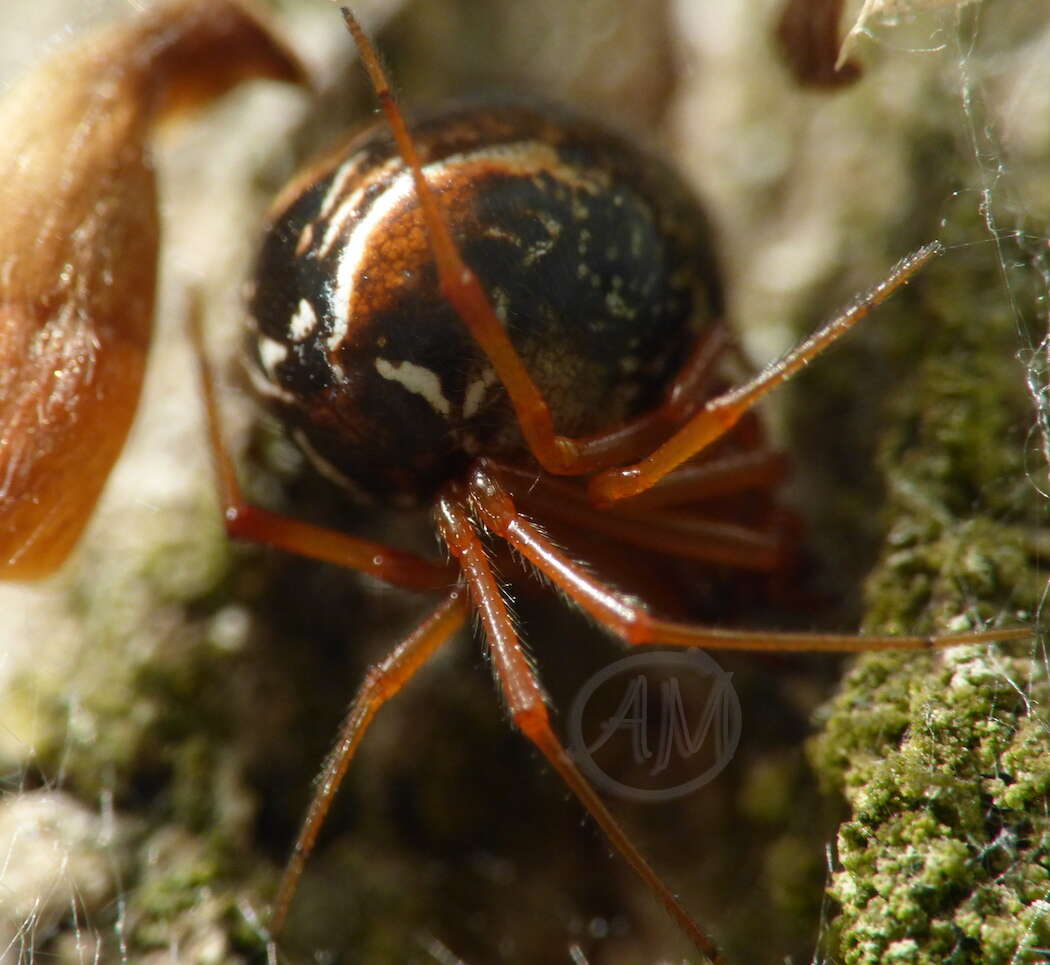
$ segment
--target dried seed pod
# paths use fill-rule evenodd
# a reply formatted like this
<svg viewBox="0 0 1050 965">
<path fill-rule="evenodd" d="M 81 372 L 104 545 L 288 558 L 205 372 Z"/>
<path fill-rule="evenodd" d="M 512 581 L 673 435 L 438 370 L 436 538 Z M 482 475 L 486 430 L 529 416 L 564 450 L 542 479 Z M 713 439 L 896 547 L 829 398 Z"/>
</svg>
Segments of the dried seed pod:
<svg viewBox="0 0 1050 965">
<path fill-rule="evenodd" d="M 218 96 L 243 79 L 261 77 L 302 82 L 304 69 L 259 16 L 234 0 L 179 0 L 103 32 L 35 69 L 3 97 L 0 108 L 4 147 L 0 155 L 0 413 L 0 576 L 28 580 L 48 575 L 63 562 L 84 527 L 127 434 L 137 404 L 151 332 L 157 269 L 158 223 L 155 177 L 148 142 L 156 123 Z"/>
</svg>

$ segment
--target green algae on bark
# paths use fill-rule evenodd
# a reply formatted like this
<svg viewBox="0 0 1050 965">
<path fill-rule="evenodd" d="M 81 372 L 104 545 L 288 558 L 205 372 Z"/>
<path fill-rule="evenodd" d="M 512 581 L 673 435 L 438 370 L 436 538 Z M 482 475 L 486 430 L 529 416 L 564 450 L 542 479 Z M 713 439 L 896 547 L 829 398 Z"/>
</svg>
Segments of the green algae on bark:
<svg viewBox="0 0 1050 965">
<path fill-rule="evenodd" d="M 1050 939 L 1050 720 L 1047 715 L 1050 687 L 1044 649 L 1030 641 L 1007 645 L 959 648 L 927 655 L 890 654 L 861 657 L 847 676 L 840 694 L 826 709 L 824 729 L 810 746 L 815 766 L 828 782 L 844 791 L 852 816 L 840 829 L 830 893 L 841 906 L 834 928 L 842 959 L 850 965 L 961 963 L 986 965 L 1045 961 Z M 903 299 L 886 325 L 902 335 L 901 354 L 919 360 L 899 385 L 878 459 L 888 493 L 886 548 L 867 586 L 869 632 L 935 631 L 1034 618 L 1045 578 L 1037 563 L 1046 520 L 1046 503 L 1026 474 L 1025 437 L 1033 418 L 1017 353 L 1018 335 L 1015 313 L 1004 296 L 994 252 L 953 250 L 924 277 L 920 297 Z"/>
</svg>

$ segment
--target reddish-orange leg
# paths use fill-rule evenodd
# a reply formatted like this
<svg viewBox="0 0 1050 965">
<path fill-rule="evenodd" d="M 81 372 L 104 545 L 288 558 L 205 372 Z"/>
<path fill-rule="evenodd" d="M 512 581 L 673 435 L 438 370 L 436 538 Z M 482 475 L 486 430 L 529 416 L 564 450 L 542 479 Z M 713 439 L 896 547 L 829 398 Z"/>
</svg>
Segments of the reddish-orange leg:
<svg viewBox="0 0 1050 965">
<path fill-rule="evenodd" d="M 436 650 L 463 626 L 468 612 L 467 596 L 463 589 L 457 588 L 449 593 L 438 607 L 381 662 L 370 668 L 347 713 L 336 742 L 317 779 L 316 789 L 276 895 L 270 927 L 274 936 L 281 931 L 301 875 L 341 782 L 366 730 L 382 704 L 395 695 Z"/>
<path fill-rule="evenodd" d="M 594 505 L 606 505 L 648 489 L 673 469 L 723 436 L 760 400 L 828 347 L 901 286 L 944 248 L 936 241 L 899 261 L 886 279 L 826 324 L 782 359 L 769 365 L 747 383 L 707 402 L 676 434 L 636 465 L 618 469 L 607 468 L 630 458 L 638 437 L 622 430 L 576 439 L 556 434 L 550 408 L 533 381 L 472 270 L 462 260 L 434 195 L 427 183 L 414 145 L 375 51 L 350 11 L 344 7 L 343 13 L 407 167 L 411 172 L 438 272 L 442 294 L 448 299 L 492 364 L 513 405 L 524 438 L 532 455 L 548 473 L 578 475 L 604 470 L 590 482 L 589 491 Z"/>
<path fill-rule="evenodd" d="M 459 560 L 474 606 L 481 619 L 492 660 L 494 674 L 504 696 L 508 711 L 515 725 L 543 754 L 591 815 L 611 842 L 629 864 L 659 898 L 673 918 L 701 952 L 715 965 L 726 965 L 714 942 L 689 915 L 635 847 L 598 796 L 577 769 L 550 726 L 544 693 L 520 643 L 499 587 L 490 569 L 484 547 L 480 541 L 463 500 L 450 493 L 440 500 L 436 510 L 438 528 L 451 553 Z"/>
<path fill-rule="evenodd" d="M 926 263 L 944 250 L 940 242 L 933 242 L 900 260 L 886 278 L 782 358 L 770 364 L 748 382 L 710 400 L 677 433 L 637 464 L 619 469 L 607 469 L 590 480 L 588 490 L 595 505 L 605 505 L 645 491 L 678 466 L 722 437 L 767 394 L 785 382 L 913 277 Z"/>
<path fill-rule="evenodd" d="M 677 512 L 626 505 L 607 511 L 596 510 L 589 503 L 583 490 L 562 480 L 483 460 L 483 464 L 497 468 L 501 479 L 529 512 L 542 519 L 564 522 L 589 533 L 600 534 L 621 543 L 680 558 L 762 572 L 780 568 L 785 562 L 784 547 L 776 535 L 744 526 Z M 733 492 L 743 491 L 744 487 L 739 486 Z"/>
<path fill-rule="evenodd" d="M 828 634 L 752 632 L 699 626 L 658 619 L 636 600 L 618 593 L 560 551 L 536 526 L 518 512 L 510 496 L 491 471 L 477 463 L 471 473 L 469 483 L 471 500 L 486 527 L 507 542 L 586 612 L 630 645 L 651 644 L 733 650 L 856 652 L 879 650 L 924 650 L 945 648 L 965 643 L 985 643 L 1018 639 L 1028 636 L 1030 631 L 1020 628 L 931 636 L 867 636 Z"/>
<path fill-rule="evenodd" d="M 622 511 L 629 510 L 666 508 L 714 499 L 722 496 L 755 490 L 769 490 L 775 488 L 787 475 L 788 461 L 781 453 L 765 450 L 735 453 L 683 466 L 661 479 L 655 486 L 636 496 L 619 504 L 617 508 Z"/>
</svg>

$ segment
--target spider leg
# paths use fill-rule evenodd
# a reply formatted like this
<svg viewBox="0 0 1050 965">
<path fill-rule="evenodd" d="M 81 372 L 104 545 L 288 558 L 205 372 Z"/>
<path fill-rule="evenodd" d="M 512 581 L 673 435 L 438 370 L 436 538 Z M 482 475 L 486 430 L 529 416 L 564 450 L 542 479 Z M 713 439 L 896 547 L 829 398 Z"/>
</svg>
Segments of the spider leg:
<svg viewBox="0 0 1050 965">
<path fill-rule="evenodd" d="M 617 504 L 615 508 L 624 511 L 665 508 L 710 500 L 720 497 L 744 492 L 773 490 L 787 475 L 789 461 L 783 454 L 775 451 L 761 449 L 753 451 L 732 453 L 696 463 L 680 466 L 643 493 Z"/>
<path fill-rule="evenodd" d="M 437 269 L 442 293 L 458 312 L 471 334 L 490 360 L 514 407 L 522 433 L 530 450 L 549 472 L 566 472 L 575 460 L 575 448 L 571 439 L 556 435 L 550 409 L 528 372 L 476 277 L 463 261 L 442 214 L 436 197 L 427 184 L 416 149 L 374 48 L 350 11 L 342 6 L 341 11 L 353 38 L 404 161 L 411 172 Z"/>
<path fill-rule="evenodd" d="M 419 668 L 464 624 L 469 609 L 465 590 L 458 588 L 451 591 L 433 612 L 383 660 L 369 669 L 346 715 L 336 742 L 315 783 L 316 789 L 276 894 L 270 928 L 273 935 L 281 932 L 305 865 L 350 762 L 364 734 L 378 710 L 385 702 L 398 693 Z"/>
<path fill-rule="evenodd" d="M 538 748 L 587 810 L 613 845 L 659 899 L 676 922 L 713 965 L 727 965 L 714 942 L 689 915 L 643 857 L 576 767 L 550 726 L 544 692 L 516 634 L 513 623 L 464 499 L 451 488 L 439 501 L 435 512 L 438 528 L 451 553 L 458 559 L 475 608 L 484 628 L 496 678 L 515 726 Z"/>
<path fill-rule="evenodd" d="M 508 467 L 483 459 L 480 463 L 497 471 L 512 497 L 538 518 L 563 522 L 588 533 L 596 533 L 625 544 L 680 558 L 762 572 L 778 569 L 785 563 L 785 547 L 777 535 L 751 527 L 727 523 L 686 513 L 628 505 L 614 507 L 609 511 L 596 510 L 590 504 L 581 488 L 558 479 Z"/>
<path fill-rule="evenodd" d="M 663 442 L 693 416 L 706 399 L 711 396 L 718 373 L 718 363 L 728 350 L 735 347 L 727 325 L 724 321 L 719 321 L 698 339 L 689 357 L 670 383 L 659 405 L 612 430 L 571 440 L 576 452 L 572 468 L 563 474 L 582 475 L 643 457 Z"/>
<path fill-rule="evenodd" d="M 867 636 L 832 634 L 755 632 L 694 625 L 655 618 L 638 600 L 617 592 L 559 550 L 535 525 L 518 512 L 507 490 L 480 463 L 472 470 L 469 483 L 470 497 L 486 527 L 513 547 L 587 613 L 630 645 L 661 645 L 731 650 L 856 652 L 878 650 L 929 650 L 959 645 L 1019 639 L 1030 635 L 1030 629 L 1014 628 L 954 634 L 918 636 Z"/>
<path fill-rule="evenodd" d="M 454 568 L 390 547 L 297 520 L 248 504 L 243 498 L 232 459 L 224 442 L 217 405 L 213 374 L 205 353 L 199 299 L 193 294 L 187 317 L 187 324 L 197 363 L 207 421 L 207 428 L 225 527 L 230 537 L 271 546 L 311 558 L 333 563 L 371 576 L 393 585 L 414 590 L 444 589 L 456 580 Z"/>
<path fill-rule="evenodd" d="M 944 249 L 939 242 L 934 242 L 903 258 L 883 281 L 841 312 L 785 356 L 767 366 L 748 382 L 712 399 L 675 434 L 644 459 L 632 466 L 602 471 L 589 482 L 589 493 L 595 505 L 606 505 L 644 491 L 679 465 L 723 436 L 767 394 L 787 380 L 849 330 L 899 288 L 905 284 L 928 262 Z"/>
<path fill-rule="evenodd" d="M 613 511 L 630 516 L 637 510 L 655 510 L 696 503 L 745 492 L 772 490 L 784 480 L 787 474 L 789 461 L 782 453 L 762 449 L 753 451 L 735 452 L 682 466 L 666 476 L 645 492 L 615 505 Z M 501 480 L 515 494 L 524 499 L 542 477 L 538 472 L 486 457 L 484 463 L 498 472 Z"/>
</svg>

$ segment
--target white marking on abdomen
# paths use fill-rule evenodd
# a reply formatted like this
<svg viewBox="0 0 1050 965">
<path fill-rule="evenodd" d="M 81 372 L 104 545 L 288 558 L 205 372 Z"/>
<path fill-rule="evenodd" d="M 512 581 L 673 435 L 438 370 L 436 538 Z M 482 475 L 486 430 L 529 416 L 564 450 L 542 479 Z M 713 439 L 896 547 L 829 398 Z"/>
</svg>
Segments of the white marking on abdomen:
<svg viewBox="0 0 1050 965">
<path fill-rule="evenodd" d="M 305 299 L 301 299 L 297 308 L 290 321 L 289 328 L 289 333 L 292 340 L 298 342 L 308 337 L 314 330 L 318 323 L 317 315 L 311 303 Z"/>
<path fill-rule="evenodd" d="M 353 480 L 335 466 L 318 452 L 301 429 L 295 429 L 292 433 L 292 438 L 322 476 L 349 492 L 356 501 L 366 505 L 374 502 L 373 498 Z"/>
<path fill-rule="evenodd" d="M 349 330 L 349 313 L 355 280 L 373 230 L 399 205 L 414 193 L 412 178 L 407 170 L 397 174 L 375 200 L 365 216 L 355 223 L 356 211 L 365 192 L 403 162 L 398 158 L 391 158 L 365 178 L 364 182 L 340 203 L 332 215 L 318 251 L 318 257 L 324 257 L 339 239 L 346 238 L 339 256 L 335 281 L 330 291 L 333 326 L 326 345 L 333 351 L 342 343 Z M 433 188 L 445 172 L 464 166 L 498 160 L 503 171 L 527 177 L 543 171 L 553 172 L 561 184 L 593 194 L 597 192 L 605 178 L 597 172 L 589 171 L 582 175 L 560 160 L 555 148 L 520 142 L 510 142 L 456 154 L 424 166 L 424 175 Z M 341 172 L 326 197 L 322 209 L 334 206 L 338 194 L 349 180 L 349 176 Z M 555 238 L 562 227 L 557 220 L 551 219 L 542 223 L 550 235 Z M 356 174 L 357 163 L 352 166 Z"/>
<path fill-rule="evenodd" d="M 347 183 L 358 174 L 360 167 L 367 157 L 361 152 L 356 152 L 352 157 L 339 166 L 333 177 L 330 187 L 320 205 L 317 217 L 322 220 L 328 217 L 339 201 Z"/>
<path fill-rule="evenodd" d="M 463 418 L 468 419 L 474 416 L 479 410 L 484 397 L 489 387 L 497 381 L 496 372 L 491 368 L 486 368 L 480 377 L 468 385 L 465 392 L 463 407 Z"/>
<path fill-rule="evenodd" d="M 332 248 L 357 217 L 357 211 L 367 192 L 383 181 L 402 164 L 400 157 L 395 156 L 369 172 L 368 177 L 358 186 L 341 200 L 330 217 L 316 255 L 319 259 L 327 257 Z M 343 190 L 348 177 L 339 176 L 339 191 Z M 353 165 L 355 174 L 358 165 Z"/>
<path fill-rule="evenodd" d="M 294 395 L 270 380 L 266 374 L 253 364 L 248 364 L 246 367 L 248 376 L 256 392 L 267 397 L 278 399 L 285 403 L 293 404 L 297 401 Z"/>
<path fill-rule="evenodd" d="M 386 379 L 397 382 L 410 392 L 421 396 L 439 414 L 447 418 L 451 412 L 451 406 L 444 394 L 440 380 L 436 373 L 429 369 L 407 361 L 393 363 L 383 358 L 376 358 L 375 368 L 379 375 Z"/>
<path fill-rule="evenodd" d="M 331 292 L 331 313 L 333 320 L 332 331 L 327 340 L 328 349 L 335 351 L 345 339 L 349 329 L 349 314 L 355 280 L 373 230 L 400 204 L 413 192 L 411 176 L 406 172 L 397 177 L 374 202 L 366 216 L 358 221 L 349 232 L 339 256 L 335 282 Z"/>
<path fill-rule="evenodd" d="M 287 358 L 288 350 L 285 345 L 263 334 L 259 334 L 257 343 L 260 361 L 264 372 L 272 381 L 277 382 L 276 367 Z"/>
</svg>

